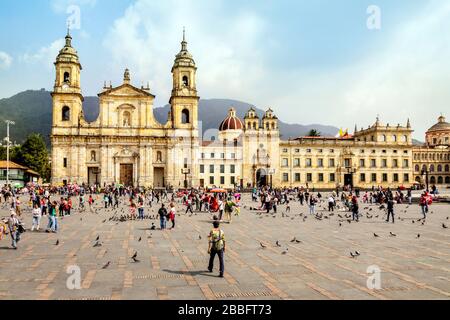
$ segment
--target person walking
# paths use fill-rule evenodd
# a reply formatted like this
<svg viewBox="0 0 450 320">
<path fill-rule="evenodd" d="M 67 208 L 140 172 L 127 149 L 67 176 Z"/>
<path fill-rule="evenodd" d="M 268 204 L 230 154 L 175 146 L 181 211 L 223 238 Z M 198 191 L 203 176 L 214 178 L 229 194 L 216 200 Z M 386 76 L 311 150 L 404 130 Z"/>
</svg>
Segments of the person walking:
<svg viewBox="0 0 450 320">
<path fill-rule="evenodd" d="M 170 205 L 169 216 L 168 214 L 169 218 L 169 219 L 172 223 L 171 230 L 175 228 L 176 209 L 174 204 L 173 201 Z"/>
<path fill-rule="evenodd" d="M 309 198 L 309 203 L 310 213 L 311 215 L 315 215 L 316 214 L 315 209 L 317 201 L 316 200 L 314 196 L 312 194 Z"/>
<path fill-rule="evenodd" d="M 219 271 L 219 277 L 223 277 L 225 269 L 224 266 L 224 254 L 226 250 L 226 244 L 224 231 L 220 229 L 220 222 L 216 220 L 213 223 L 213 228 L 210 232 L 208 239 L 209 241 L 208 254 L 210 254 L 210 258 L 209 263 L 208 270 L 211 274 L 213 272 L 215 255 L 218 255 L 219 259 L 220 266 Z"/>
<path fill-rule="evenodd" d="M 335 200 L 333 196 L 331 194 L 328 199 L 328 208 L 329 212 L 334 212 L 335 202 Z"/>
<path fill-rule="evenodd" d="M 224 204 L 221 198 L 219 198 L 218 203 L 219 217 L 219 221 L 221 221 L 223 216 L 224 210 Z"/>
<path fill-rule="evenodd" d="M 354 195 L 351 200 L 352 206 L 352 217 L 353 221 L 359 222 L 359 207 L 358 200 L 356 196 L 357 195 Z"/>
<path fill-rule="evenodd" d="M 230 199 L 232 198 L 228 198 L 228 200 L 226 202 L 224 207 L 225 211 L 226 218 L 228 223 L 231 223 L 232 221 L 232 216 L 233 208 L 237 205 Z"/>
<path fill-rule="evenodd" d="M 12 248 L 16 250 L 17 250 L 17 245 L 21 238 L 21 231 L 23 228 L 21 229 L 21 224 L 15 212 L 11 210 L 11 214 L 9 219 L 8 220 L 8 226 L 11 237 L 12 243 Z"/>
<path fill-rule="evenodd" d="M 35 201 L 34 206 L 32 212 L 32 224 L 31 231 L 34 231 L 35 227 L 37 232 L 40 228 L 40 221 L 42 216 L 42 212 L 37 203 Z"/>
<path fill-rule="evenodd" d="M 166 209 L 164 204 L 163 203 L 161 207 L 158 211 L 158 213 L 160 217 L 160 224 L 161 230 L 165 230 L 166 228 L 166 218 L 168 214 L 167 209 Z"/>
<path fill-rule="evenodd" d="M 392 216 L 392 223 L 395 223 L 394 218 L 394 200 L 392 196 L 388 198 L 387 205 L 387 213 L 388 213 L 386 222 L 389 222 L 391 214 Z"/>
</svg>

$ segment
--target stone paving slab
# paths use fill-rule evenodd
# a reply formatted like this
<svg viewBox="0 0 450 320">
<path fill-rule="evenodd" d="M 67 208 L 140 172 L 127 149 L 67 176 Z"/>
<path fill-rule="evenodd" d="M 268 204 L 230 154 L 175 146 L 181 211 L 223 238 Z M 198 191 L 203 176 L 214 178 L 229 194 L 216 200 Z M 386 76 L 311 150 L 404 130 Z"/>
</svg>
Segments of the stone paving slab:
<svg viewBox="0 0 450 320">
<path fill-rule="evenodd" d="M 226 267 L 225 278 L 218 278 L 218 260 L 215 261 L 215 271 L 211 274 L 205 271 L 209 260 L 206 241 L 211 225 L 211 216 L 205 212 L 190 216 L 184 216 L 182 206 L 178 204 L 177 228 L 172 231 L 149 230 L 152 223 L 159 227 L 159 220 L 116 222 L 107 220 L 115 214 L 128 213 L 124 204 L 117 211 L 96 207 L 93 213 L 74 211 L 73 215 L 59 220 L 60 233 L 30 232 L 25 233 L 17 251 L 9 249 L 10 241 L 9 237 L 0 242 L 0 299 L 103 300 L 135 299 L 140 300 L 192 299 L 207 300 L 350 299 L 450 299 L 450 233 L 442 227 L 443 222 L 449 226 L 450 206 L 443 204 L 433 205 L 426 223 L 422 225 L 419 206 L 397 205 L 396 224 L 384 222 L 385 214 L 375 205 L 362 205 L 363 216 L 359 223 L 347 223 L 345 216 L 347 212 L 339 211 L 329 216 L 323 203 L 319 209 L 328 219 L 319 220 L 308 214 L 308 207 L 291 202 L 291 212 L 284 216 L 285 207 L 280 205 L 278 215 L 268 215 L 247 208 L 258 206 L 245 195 L 241 216 L 234 218 L 232 224 L 221 224 L 227 238 Z M 367 267 L 375 265 L 381 269 L 382 290 L 367 289 Z M 66 283 L 69 275 L 66 268 L 70 266 L 79 266 L 81 273 L 81 290 L 69 290 Z M 31 224 L 30 208 L 24 208 L 24 220 L 29 228 Z M 8 208 L 0 203 L 0 216 L 8 216 Z M 134 263 L 130 257 L 137 251 L 140 263 Z M 360 251 L 360 257 L 350 258 L 350 252 Z M 101 247 L 94 247 L 96 237 L 100 237 Z M 40 226 L 46 226 L 48 218 L 44 217 Z M 146 211 L 155 216 L 156 207 Z M 302 243 L 290 242 L 294 237 Z M 365 217 L 370 211 L 372 219 Z"/>
</svg>

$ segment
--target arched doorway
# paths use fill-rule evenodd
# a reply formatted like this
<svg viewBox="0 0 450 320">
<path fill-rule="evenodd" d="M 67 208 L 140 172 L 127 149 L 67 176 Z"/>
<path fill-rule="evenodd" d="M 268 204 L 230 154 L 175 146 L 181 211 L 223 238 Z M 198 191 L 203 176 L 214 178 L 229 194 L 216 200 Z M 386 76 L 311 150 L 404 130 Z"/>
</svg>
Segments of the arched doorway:
<svg viewBox="0 0 450 320">
<path fill-rule="evenodd" d="M 267 171 L 264 169 L 259 169 L 256 174 L 256 182 L 258 187 L 263 187 L 267 186 L 268 181 L 267 178 Z"/>
</svg>

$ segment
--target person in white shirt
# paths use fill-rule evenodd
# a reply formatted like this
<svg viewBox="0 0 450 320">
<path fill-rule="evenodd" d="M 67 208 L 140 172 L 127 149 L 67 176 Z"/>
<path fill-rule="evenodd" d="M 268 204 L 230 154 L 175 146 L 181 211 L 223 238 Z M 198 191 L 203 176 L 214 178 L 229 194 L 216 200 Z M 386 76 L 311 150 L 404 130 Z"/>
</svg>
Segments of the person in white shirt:
<svg viewBox="0 0 450 320">
<path fill-rule="evenodd" d="M 224 211 L 224 204 L 221 198 L 220 198 L 218 202 L 219 214 L 219 221 L 222 221 L 222 219 Z"/>
<path fill-rule="evenodd" d="M 328 206 L 329 212 L 332 211 L 334 212 L 335 202 L 335 200 L 333 196 L 330 196 L 328 199 Z"/>
<path fill-rule="evenodd" d="M 40 221 L 42 216 L 42 212 L 40 208 L 38 207 L 37 203 L 35 203 L 32 212 L 33 216 L 32 217 L 33 222 L 32 223 L 31 231 L 34 231 L 35 227 L 38 232 L 40 228 Z"/>
</svg>

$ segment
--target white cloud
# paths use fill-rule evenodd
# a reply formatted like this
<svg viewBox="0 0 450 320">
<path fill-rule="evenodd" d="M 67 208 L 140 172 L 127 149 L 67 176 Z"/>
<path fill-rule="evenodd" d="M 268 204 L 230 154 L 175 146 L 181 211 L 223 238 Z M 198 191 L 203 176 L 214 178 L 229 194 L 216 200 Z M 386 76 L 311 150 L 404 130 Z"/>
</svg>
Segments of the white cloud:
<svg viewBox="0 0 450 320">
<path fill-rule="evenodd" d="M 49 45 L 41 48 L 35 53 L 29 53 L 23 54 L 20 58 L 20 60 L 26 63 L 34 64 L 36 63 L 43 64 L 49 68 L 53 68 L 53 64 L 59 52 L 64 46 L 65 42 L 64 39 L 58 39 Z"/>
<path fill-rule="evenodd" d="M 13 61 L 13 58 L 8 54 L 6 52 L 0 51 L 0 69 L 8 69 L 11 65 Z"/>
<path fill-rule="evenodd" d="M 164 105 L 168 100 L 172 86 L 170 72 L 175 54 L 179 53 L 183 25 L 187 28 L 188 49 L 193 54 L 199 68 L 198 77 L 198 87 L 201 93 L 207 93 L 208 97 L 222 97 L 239 98 L 240 94 L 251 88 L 264 75 L 263 56 L 259 44 L 263 39 L 265 27 L 264 20 L 250 12 L 238 11 L 233 14 L 223 15 L 223 1 L 200 1 L 188 2 L 171 0 L 164 1 L 138 0 L 126 10 L 124 16 L 116 20 L 103 44 L 113 55 L 113 70 L 119 75 L 126 66 L 130 68 L 133 80 L 138 84 L 143 81 L 151 80 L 153 93 L 162 98 L 156 102 Z"/>
<path fill-rule="evenodd" d="M 320 123 L 353 128 L 355 123 L 365 127 L 373 123 L 378 113 L 384 122 L 405 124 L 409 116 L 416 132 L 416 137 L 422 139 L 426 129 L 435 122 L 439 112 L 447 108 L 450 100 L 450 59 L 450 33 L 442 30 L 450 30 L 450 3 L 443 1 L 436 1 L 425 5 L 419 16 L 411 16 L 409 21 L 382 26 L 383 39 L 373 51 L 368 50 L 363 58 L 349 65 L 327 70 L 299 70 L 294 60 L 289 71 L 278 69 L 269 62 L 267 54 L 277 41 L 266 37 L 268 27 L 263 19 L 253 12 L 239 11 L 224 14 L 223 1 L 163 1 L 137 0 L 133 5 L 129 6 L 124 15 L 116 20 L 103 44 L 112 54 L 112 63 L 109 76 L 117 79 L 126 67 L 131 68 L 132 78 L 137 86 L 142 81 L 151 80 L 153 94 L 163 98 L 157 100 L 157 106 L 166 103 L 171 89 L 170 71 L 174 54 L 178 53 L 182 27 L 186 26 L 190 52 L 194 55 L 198 66 L 198 89 L 202 98 L 233 98 L 255 104 L 260 107 L 272 106 L 283 120 L 294 123 Z M 370 37 L 373 32 L 368 30 L 366 35 Z"/>
</svg>

